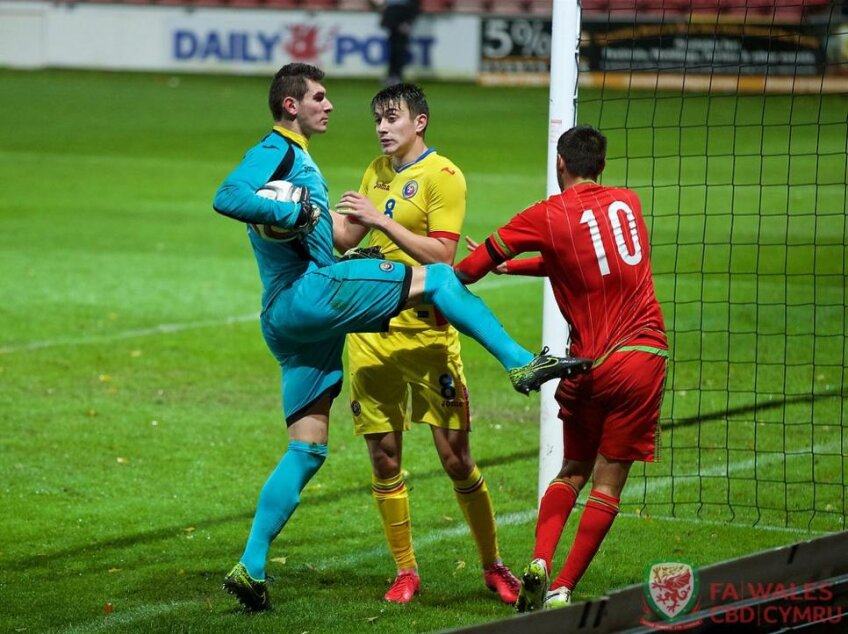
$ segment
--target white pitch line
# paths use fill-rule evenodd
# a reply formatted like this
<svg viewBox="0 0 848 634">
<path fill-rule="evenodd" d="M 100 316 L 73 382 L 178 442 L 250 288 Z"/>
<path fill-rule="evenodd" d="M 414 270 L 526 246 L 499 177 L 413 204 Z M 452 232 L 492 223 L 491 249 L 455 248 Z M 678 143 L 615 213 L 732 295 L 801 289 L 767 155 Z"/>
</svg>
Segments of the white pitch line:
<svg viewBox="0 0 848 634">
<path fill-rule="evenodd" d="M 129 330 L 108 334 L 77 337 L 69 337 L 8 344 L 0 347 L 0 355 L 11 354 L 63 346 L 73 346 L 106 343 L 130 339 L 169 334 L 196 329 L 222 326 L 258 320 L 258 312 L 246 315 L 235 316 L 214 320 L 203 320 L 179 323 L 160 324 L 147 328 Z M 498 276 L 475 285 L 471 287 L 473 291 L 478 291 L 482 293 L 504 287 L 522 285 L 542 279 L 516 276 Z"/>
<path fill-rule="evenodd" d="M 758 457 L 755 452 L 754 456 L 743 461 L 716 465 L 698 473 L 688 474 L 676 474 L 676 477 L 691 478 L 727 476 L 743 471 L 747 471 L 763 465 L 781 462 L 785 459 L 785 455 L 772 452 L 765 456 Z M 651 481 L 647 482 L 645 478 L 641 478 L 640 483 L 644 482 L 644 488 L 646 496 L 658 490 L 662 490 L 669 487 L 669 482 L 673 476 L 651 476 Z M 842 440 L 838 439 L 821 446 L 811 448 L 821 454 L 832 453 L 842 448 Z M 632 502 L 628 500 L 624 503 Z"/>
<path fill-rule="evenodd" d="M 765 525 L 751 526 L 694 518 L 681 518 L 665 516 L 647 516 L 634 513 L 620 513 L 618 517 L 627 519 L 671 521 L 671 522 L 763 531 L 810 535 L 824 535 L 835 531 L 808 530 L 800 528 Z M 414 538 L 415 547 L 426 546 L 459 536 L 464 536 L 470 534 L 467 526 L 464 522 L 452 527 L 437 530 Z M 733 472 L 752 468 L 756 464 L 762 465 L 780 461 L 776 454 L 770 454 L 759 459 L 749 459 L 740 463 L 735 463 L 731 466 L 721 465 L 705 470 L 701 475 L 708 476 L 729 475 Z M 321 566 L 325 568 L 341 565 L 353 565 L 365 560 L 387 556 L 387 551 L 383 545 L 354 553 L 340 558 L 334 558 Z M 497 516 L 497 526 L 519 525 L 531 522 L 536 518 L 537 510 L 529 510 Z M 671 486 L 671 477 L 658 478 L 644 485 L 650 494 L 655 494 Z M 823 452 L 834 451 L 837 447 L 837 443 L 829 443 L 818 449 Z M 634 501 L 625 499 L 623 504 L 634 504 Z"/>
<path fill-rule="evenodd" d="M 62 634 L 86 634 L 92 632 L 107 631 L 119 626 L 131 625 L 139 621 L 167 614 L 191 605 L 199 604 L 199 601 L 182 601 L 144 605 L 122 611 L 118 605 L 116 612 L 79 625 L 72 626 L 59 630 Z"/>
<path fill-rule="evenodd" d="M 641 515 L 636 513 L 620 513 L 618 517 L 629 519 L 635 519 L 645 521 L 658 520 L 666 522 L 703 525 L 736 529 L 745 529 L 768 532 L 774 532 L 807 535 L 812 536 L 832 534 L 839 531 L 808 530 L 800 528 L 776 526 L 768 525 L 759 525 L 755 526 L 740 524 L 736 524 L 714 520 L 708 520 L 693 518 L 685 518 L 666 516 Z"/>
<path fill-rule="evenodd" d="M 129 330 L 110 334 L 85 336 L 73 338 L 61 338 L 49 340 L 34 341 L 8 345 L 0 348 L 0 355 L 63 346 L 74 346 L 113 342 L 121 340 L 168 334 L 195 329 L 220 326 L 258 320 L 258 313 L 232 317 L 221 320 L 204 320 L 189 322 L 169 324 L 160 324 L 147 328 Z"/>
<path fill-rule="evenodd" d="M 753 526 L 692 518 L 683 518 L 664 516 L 647 516 L 634 513 L 620 513 L 617 518 L 627 520 L 658 521 L 705 526 L 712 526 L 740 530 L 750 530 L 814 536 L 831 534 L 836 531 L 809 530 L 798 528 L 767 525 Z M 345 556 L 330 558 L 315 565 L 316 569 L 324 571 L 340 567 L 354 567 L 367 561 L 390 556 L 385 545 L 381 545 L 351 553 Z M 413 544 L 416 549 L 442 543 L 450 539 L 468 536 L 470 532 L 467 525 L 463 522 L 454 526 L 429 532 L 421 536 L 413 535 Z M 537 510 L 528 510 L 496 516 L 497 527 L 520 525 L 532 523 L 537 516 Z"/>
<path fill-rule="evenodd" d="M 107 630 L 119 625 L 124 626 L 133 624 L 138 621 L 165 614 L 187 606 L 201 603 L 197 601 L 183 601 L 142 606 L 80 625 L 70 627 L 60 630 L 63 634 L 80 634 Z M 744 526 L 715 521 L 661 516 L 644 516 L 633 513 L 620 513 L 619 519 L 647 521 L 660 521 L 721 527 L 739 530 L 750 530 L 767 531 L 814 536 L 830 534 L 832 532 L 772 526 Z M 365 561 L 390 557 L 385 546 L 381 545 L 339 557 L 331 557 L 317 562 L 314 567 L 321 571 L 357 566 Z M 432 531 L 414 539 L 415 546 L 419 548 L 441 543 L 450 539 L 469 535 L 468 526 L 463 522 L 452 527 Z M 497 516 L 496 521 L 498 527 L 528 524 L 535 520 L 537 514 L 536 510 L 527 510 Z"/>
<path fill-rule="evenodd" d="M 382 544 L 373 548 L 351 553 L 342 557 L 329 558 L 315 567 L 323 570 L 331 569 L 338 566 L 349 567 L 357 565 L 366 560 L 389 557 L 386 545 Z M 470 530 L 464 521 L 450 527 L 431 531 L 419 536 L 413 530 L 413 544 L 415 548 L 430 546 L 457 537 L 468 535 Z M 535 509 L 496 516 L 496 523 L 498 527 L 525 524 L 535 519 L 536 515 Z"/>
</svg>

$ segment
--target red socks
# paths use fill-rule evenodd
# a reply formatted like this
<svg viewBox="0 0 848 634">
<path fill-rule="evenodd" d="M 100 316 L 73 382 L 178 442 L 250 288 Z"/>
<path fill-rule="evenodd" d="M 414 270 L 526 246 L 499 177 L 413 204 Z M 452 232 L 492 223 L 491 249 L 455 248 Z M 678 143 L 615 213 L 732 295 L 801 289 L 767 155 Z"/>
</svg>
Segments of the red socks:
<svg viewBox="0 0 848 634">
<path fill-rule="evenodd" d="M 562 586 L 573 590 L 587 569 L 614 521 L 619 509 L 619 499 L 607 495 L 596 490 L 592 490 L 583 511 L 574 542 L 563 567 L 557 578 L 551 583 L 551 590 Z M 539 549 L 539 539 L 537 534 L 537 552 Z M 540 510 L 540 524 L 542 514 Z"/>
<path fill-rule="evenodd" d="M 562 480 L 554 480 L 547 488 L 542 498 L 538 515 L 536 530 L 536 538 L 533 559 L 540 558 L 544 560 L 548 571 L 551 571 L 552 559 L 566 522 L 577 500 L 578 491 L 570 482 Z"/>
</svg>

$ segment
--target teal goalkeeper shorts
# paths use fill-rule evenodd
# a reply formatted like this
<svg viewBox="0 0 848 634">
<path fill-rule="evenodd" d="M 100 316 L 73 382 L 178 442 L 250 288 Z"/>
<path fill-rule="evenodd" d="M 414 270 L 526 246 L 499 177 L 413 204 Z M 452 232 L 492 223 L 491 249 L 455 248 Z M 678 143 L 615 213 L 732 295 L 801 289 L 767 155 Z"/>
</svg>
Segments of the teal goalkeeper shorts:
<svg viewBox="0 0 848 634">
<path fill-rule="evenodd" d="M 333 398 L 340 393 L 343 375 L 342 358 L 345 334 L 355 332 L 379 332 L 387 330 L 390 319 L 398 314 L 406 303 L 411 279 L 411 268 L 395 262 L 365 259 L 341 262 L 306 273 L 278 294 L 261 315 L 261 327 L 266 343 L 282 368 L 283 409 L 289 426 L 317 401 L 328 394 Z"/>
</svg>

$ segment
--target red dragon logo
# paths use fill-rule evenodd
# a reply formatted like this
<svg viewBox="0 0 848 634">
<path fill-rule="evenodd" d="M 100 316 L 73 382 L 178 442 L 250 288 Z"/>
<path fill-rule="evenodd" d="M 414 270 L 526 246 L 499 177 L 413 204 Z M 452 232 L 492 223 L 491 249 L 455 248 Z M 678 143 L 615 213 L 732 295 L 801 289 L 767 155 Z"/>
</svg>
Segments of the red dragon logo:
<svg viewBox="0 0 848 634">
<path fill-rule="evenodd" d="M 694 608 L 698 598 L 698 582 L 697 573 L 689 564 L 680 562 L 665 562 L 654 564 L 648 568 L 644 588 L 644 592 L 648 603 L 655 614 L 662 619 L 667 621 L 686 615 Z"/>
<path fill-rule="evenodd" d="M 334 29 L 321 36 L 320 27 L 314 25 L 300 24 L 286 26 L 290 34 L 284 41 L 282 45 L 283 50 L 287 53 L 291 60 L 303 62 L 315 60 L 330 47 L 335 33 Z"/>
</svg>

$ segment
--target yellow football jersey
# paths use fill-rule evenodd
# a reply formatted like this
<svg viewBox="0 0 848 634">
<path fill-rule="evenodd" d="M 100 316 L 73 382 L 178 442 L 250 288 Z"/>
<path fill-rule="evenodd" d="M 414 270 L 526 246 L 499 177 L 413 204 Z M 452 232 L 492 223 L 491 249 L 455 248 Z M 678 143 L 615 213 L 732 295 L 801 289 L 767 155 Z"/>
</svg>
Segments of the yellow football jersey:
<svg viewBox="0 0 848 634">
<path fill-rule="evenodd" d="M 431 148 L 415 161 L 396 171 L 391 164 L 391 158 L 384 155 L 374 160 L 365 171 L 359 192 L 368 197 L 376 208 L 416 234 L 431 237 L 447 237 L 458 241 L 465 215 L 467 191 L 464 175 L 454 163 L 438 154 Z M 407 330 L 415 330 L 447 326 L 444 318 L 436 312 L 434 306 L 423 304 L 414 308 L 403 311 L 391 321 L 390 327 Z M 415 266 L 421 264 L 403 251 L 382 231 L 370 231 L 367 246 L 379 246 L 387 259 Z"/>
</svg>

